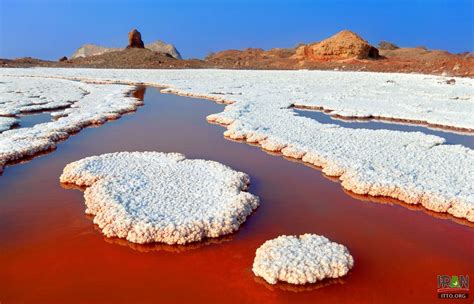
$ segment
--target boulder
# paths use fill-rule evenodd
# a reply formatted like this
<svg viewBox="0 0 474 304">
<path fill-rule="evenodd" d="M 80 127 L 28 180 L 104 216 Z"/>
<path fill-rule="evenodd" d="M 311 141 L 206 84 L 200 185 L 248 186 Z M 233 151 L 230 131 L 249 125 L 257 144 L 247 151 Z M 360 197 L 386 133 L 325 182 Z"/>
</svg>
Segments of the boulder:
<svg viewBox="0 0 474 304">
<path fill-rule="evenodd" d="M 62 62 L 66 61 L 69 59 L 65 56 L 62 57 L 57 61 Z"/>
<path fill-rule="evenodd" d="M 378 50 L 352 31 L 344 30 L 329 38 L 313 44 L 299 46 L 296 51 L 296 58 L 306 60 L 340 60 L 353 58 L 360 59 L 378 58 L 379 56 Z"/>
<path fill-rule="evenodd" d="M 127 48 L 144 48 L 144 44 L 141 38 L 141 34 L 138 30 L 134 29 L 133 29 L 129 32 L 128 36 L 129 44 L 128 42 Z"/>
</svg>

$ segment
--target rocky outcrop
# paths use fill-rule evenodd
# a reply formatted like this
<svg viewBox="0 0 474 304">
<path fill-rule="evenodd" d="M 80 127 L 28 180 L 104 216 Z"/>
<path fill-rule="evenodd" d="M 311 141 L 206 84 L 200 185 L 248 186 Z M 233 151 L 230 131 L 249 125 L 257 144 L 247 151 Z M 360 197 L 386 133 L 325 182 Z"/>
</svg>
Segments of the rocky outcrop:
<svg viewBox="0 0 474 304">
<path fill-rule="evenodd" d="M 182 59 L 181 55 L 174 45 L 165 43 L 165 42 L 158 40 L 149 44 L 145 45 L 142 40 L 141 34 L 138 30 L 134 29 L 128 33 L 128 40 L 129 42 L 126 49 L 135 48 L 146 48 L 154 52 L 163 53 L 167 54 L 176 59 Z M 122 51 L 122 48 L 112 48 L 91 44 L 87 44 L 80 47 L 71 57 L 71 59 L 101 55 L 105 53 L 112 52 Z"/>
<path fill-rule="evenodd" d="M 103 54 L 109 52 L 120 51 L 124 49 L 120 48 L 110 48 L 96 45 L 92 44 L 85 44 L 78 49 L 71 57 L 73 59 L 77 58 L 94 56 Z M 177 59 L 182 59 L 181 55 L 174 45 L 170 44 L 166 44 L 165 42 L 160 41 L 156 41 L 145 45 L 145 48 L 149 49 L 156 52 L 167 53 L 173 57 Z"/>
<path fill-rule="evenodd" d="M 393 50 L 398 49 L 400 48 L 396 45 L 390 42 L 384 41 L 380 41 L 378 45 L 378 49 L 381 50 Z"/>
<path fill-rule="evenodd" d="M 360 59 L 379 58 L 378 50 L 352 31 L 344 30 L 329 38 L 321 41 L 320 42 L 307 45 L 302 45 L 296 49 L 296 58 L 302 60 L 341 60 L 353 58 Z"/>
<path fill-rule="evenodd" d="M 162 41 L 158 40 L 156 41 L 145 45 L 145 48 L 149 49 L 156 52 L 166 53 L 177 59 L 182 59 L 182 58 L 179 52 L 173 44 L 168 44 Z"/>
<path fill-rule="evenodd" d="M 76 50 L 76 52 L 70 57 L 73 59 L 77 58 L 86 57 L 104 54 L 104 53 L 109 52 L 122 50 L 119 48 L 110 48 L 96 45 L 92 44 L 85 44 Z"/>
<path fill-rule="evenodd" d="M 137 29 L 133 29 L 129 32 L 128 36 L 129 44 L 128 42 L 127 48 L 144 48 L 144 44 L 141 38 L 141 34 Z"/>
<path fill-rule="evenodd" d="M 190 63 L 183 60 L 178 60 L 166 53 L 157 52 L 144 48 L 127 48 L 119 51 L 107 52 L 103 54 L 84 58 L 78 58 L 68 61 L 68 65 L 73 64 L 78 66 L 96 68 L 94 67 L 113 68 L 172 68 L 176 66 L 185 66 Z"/>
</svg>

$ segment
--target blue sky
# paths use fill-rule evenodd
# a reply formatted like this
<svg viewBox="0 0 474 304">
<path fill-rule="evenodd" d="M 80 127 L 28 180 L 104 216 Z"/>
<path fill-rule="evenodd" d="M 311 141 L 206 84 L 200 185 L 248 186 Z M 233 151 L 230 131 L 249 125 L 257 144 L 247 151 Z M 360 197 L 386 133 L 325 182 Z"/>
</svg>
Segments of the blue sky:
<svg viewBox="0 0 474 304">
<path fill-rule="evenodd" d="M 29 56 L 47 59 L 56 59 L 64 55 L 69 56 L 82 44 L 89 43 L 118 47 L 127 45 L 127 32 L 134 27 L 140 30 L 145 43 L 160 39 L 174 44 L 185 58 L 200 58 L 211 52 L 233 48 L 260 47 L 266 49 L 274 47 L 291 47 L 302 42 L 314 42 L 325 38 L 343 29 L 353 30 L 371 43 L 376 44 L 381 40 L 391 41 L 401 46 L 424 46 L 435 49 L 445 49 L 452 52 L 473 51 L 474 47 L 473 30 L 474 0 L 401 0 L 397 1 L 381 0 L 352 1 L 344 0 L 323 1 L 293 0 L 282 1 L 248 0 L 203 0 L 199 1 L 183 0 L 167 1 L 133 0 L 0 0 L 0 58 L 11 58 Z"/>
</svg>

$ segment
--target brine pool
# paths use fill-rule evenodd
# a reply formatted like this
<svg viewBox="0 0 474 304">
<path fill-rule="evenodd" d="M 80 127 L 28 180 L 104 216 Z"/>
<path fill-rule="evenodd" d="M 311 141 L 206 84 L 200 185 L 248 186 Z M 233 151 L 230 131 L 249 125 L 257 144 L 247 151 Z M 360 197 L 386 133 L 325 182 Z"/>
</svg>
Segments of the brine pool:
<svg viewBox="0 0 474 304">
<path fill-rule="evenodd" d="M 142 87 L 134 95 L 145 99 L 145 105 L 135 112 L 95 128 L 87 128 L 59 144 L 55 151 L 6 168 L 0 179 L 0 303 L 23 302 L 102 302 L 125 303 L 137 302 L 270 303 L 432 303 L 437 301 L 437 274 L 474 274 L 474 224 L 390 199 L 359 196 L 345 192 L 337 181 L 326 177 L 316 168 L 266 152 L 255 146 L 224 139 L 222 126 L 207 123 L 205 117 L 223 110 L 223 106 L 211 101 L 160 93 L 155 87 Z M 180 152 L 191 158 L 203 158 L 217 161 L 249 174 L 251 178 L 250 192 L 260 196 L 261 204 L 235 234 L 185 246 L 139 245 L 104 237 L 84 213 L 85 207 L 82 192 L 76 189 L 67 189 L 59 184 L 59 177 L 66 164 L 84 157 L 118 151 L 147 151 Z M 270 285 L 253 275 L 251 270 L 255 251 L 263 242 L 283 234 L 290 235 L 305 233 L 321 234 L 348 247 L 355 260 L 355 267 L 342 279 L 324 281 L 318 284 L 299 286 L 284 284 Z"/>
</svg>

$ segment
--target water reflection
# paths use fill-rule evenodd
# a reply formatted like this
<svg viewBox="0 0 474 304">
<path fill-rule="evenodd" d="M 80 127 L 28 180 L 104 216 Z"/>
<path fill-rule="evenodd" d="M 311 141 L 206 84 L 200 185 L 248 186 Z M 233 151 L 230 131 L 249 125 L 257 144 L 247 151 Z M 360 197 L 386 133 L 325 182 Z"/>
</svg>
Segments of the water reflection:
<svg viewBox="0 0 474 304">
<path fill-rule="evenodd" d="M 104 241 L 110 244 L 124 246 L 141 253 L 160 252 L 180 253 L 198 249 L 205 247 L 210 245 L 221 244 L 228 242 L 232 240 L 234 236 L 232 235 L 228 235 L 217 238 L 208 238 L 198 242 L 189 243 L 184 245 L 170 245 L 162 243 L 158 243 L 140 244 L 130 242 L 124 239 L 118 238 L 112 238 L 104 237 Z M 96 225 L 94 225 L 94 228 L 97 232 L 102 233 L 100 228 Z"/>
<path fill-rule="evenodd" d="M 342 127 L 354 129 L 391 130 L 410 132 L 421 132 L 425 134 L 434 135 L 445 138 L 447 144 L 459 144 L 474 149 L 474 134 L 465 132 L 459 132 L 442 129 L 435 129 L 419 125 L 391 122 L 372 119 L 344 119 L 340 117 L 335 117 L 327 114 L 323 111 L 294 108 L 293 109 L 299 116 L 311 118 L 320 123 L 329 124 L 335 124 Z"/>
<path fill-rule="evenodd" d="M 18 127 L 21 128 L 28 128 L 33 127 L 38 124 L 49 122 L 53 120 L 52 115 L 51 117 L 51 112 L 35 112 L 33 113 L 29 113 L 18 115 L 18 117 L 20 120 Z"/>
<path fill-rule="evenodd" d="M 335 285 L 341 285 L 345 284 L 346 278 L 327 279 L 317 282 L 309 284 L 297 285 L 291 284 L 284 282 L 279 282 L 275 284 L 269 284 L 263 279 L 259 277 L 255 277 L 254 280 L 255 282 L 264 286 L 270 291 L 274 291 L 275 289 L 279 289 L 283 291 L 288 291 L 296 293 L 303 292 L 308 292 L 317 290 L 328 286 Z M 347 275 L 348 278 L 350 276 L 350 272 Z"/>
<path fill-rule="evenodd" d="M 146 90 L 146 86 L 140 85 L 135 87 L 137 88 L 131 92 L 131 95 L 136 98 L 142 101 L 143 101 L 145 96 Z"/>
<path fill-rule="evenodd" d="M 436 218 L 443 219 L 448 219 L 457 223 L 463 225 L 474 228 L 474 223 L 462 218 L 458 218 L 448 213 L 444 212 L 435 212 L 427 209 L 423 206 L 419 204 L 409 204 L 393 198 L 380 196 L 375 196 L 363 195 L 357 194 L 349 190 L 343 189 L 346 194 L 357 200 L 366 202 L 383 204 L 388 205 L 400 206 L 408 209 L 414 211 L 422 212 Z"/>
</svg>

